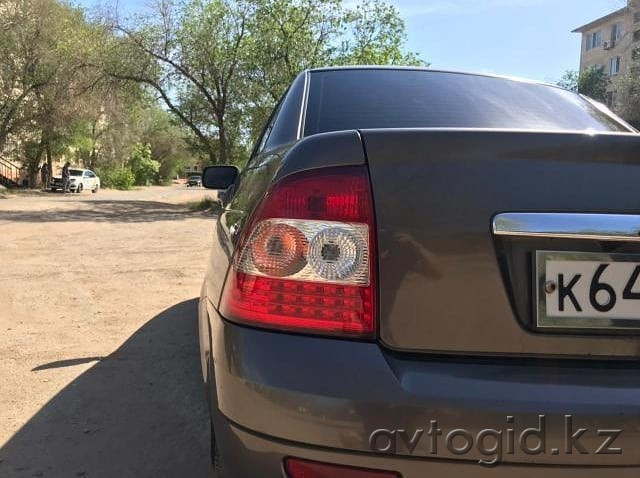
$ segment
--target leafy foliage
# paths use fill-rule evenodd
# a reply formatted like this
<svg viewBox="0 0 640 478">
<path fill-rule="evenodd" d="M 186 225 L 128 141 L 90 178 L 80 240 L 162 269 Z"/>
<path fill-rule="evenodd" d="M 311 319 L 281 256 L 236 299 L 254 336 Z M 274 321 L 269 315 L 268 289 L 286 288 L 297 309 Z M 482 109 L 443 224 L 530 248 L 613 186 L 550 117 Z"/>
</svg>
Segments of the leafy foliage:
<svg viewBox="0 0 640 478">
<path fill-rule="evenodd" d="M 620 83 L 619 88 L 620 108 L 620 112 L 623 117 L 636 128 L 640 128 L 640 66 L 636 60 Z"/>
<path fill-rule="evenodd" d="M 579 77 L 578 84 L 578 92 L 595 100 L 602 102 L 606 101 L 606 96 L 607 88 L 610 84 L 610 80 L 603 67 L 591 67 L 582 72 Z"/>
<path fill-rule="evenodd" d="M 567 70 L 563 75 L 561 79 L 556 84 L 561 87 L 571 91 L 578 92 L 579 72 L 575 70 Z"/>
<path fill-rule="evenodd" d="M 148 144 L 143 144 L 139 143 L 134 146 L 128 162 L 128 165 L 135 178 L 135 185 L 149 185 L 155 180 L 160 167 L 160 163 L 152 159 L 151 154 L 151 146 Z"/>
<path fill-rule="evenodd" d="M 152 13 L 122 21 L 116 11 L 107 22 L 115 34 L 107 70 L 112 77 L 140 83 L 151 88 L 165 104 L 168 109 L 192 134 L 195 140 L 192 144 L 212 162 L 227 163 L 241 160 L 247 153 L 271 110 L 295 77 L 304 69 L 318 66 L 348 64 L 423 64 L 415 54 L 404 52 L 405 34 L 404 24 L 395 8 L 379 0 L 368 0 L 347 8 L 340 0 L 187 0 L 183 2 L 160 0 Z"/>
<path fill-rule="evenodd" d="M 350 64 L 423 64 L 415 54 L 405 51 L 405 26 L 396 9 L 382 0 L 345 1 L 341 0 L 157 0 L 147 12 L 124 20 L 118 13 L 115 0 L 112 12 L 92 18 L 83 9 L 63 0 L 11 0 L 0 5 L 0 154 L 23 162 L 34 185 L 38 169 L 44 161 L 51 166 L 56 159 L 101 171 L 104 186 L 129 187 L 133 184 L 166 183 L 190 164 L 243 162 L 269 114 L 297 74 L 305 69 L 319 66 Z"/>
<path fill-rule="evenodd" d="M 102 187 L 113 188 L 123 190 L 129 190 L 134 186 L 136 179 L 131 169 L 127 166 L 118 166 L 114 167 L 110 167 L 100 168 L 97 172 L 100 177 Z"/>
</svg>

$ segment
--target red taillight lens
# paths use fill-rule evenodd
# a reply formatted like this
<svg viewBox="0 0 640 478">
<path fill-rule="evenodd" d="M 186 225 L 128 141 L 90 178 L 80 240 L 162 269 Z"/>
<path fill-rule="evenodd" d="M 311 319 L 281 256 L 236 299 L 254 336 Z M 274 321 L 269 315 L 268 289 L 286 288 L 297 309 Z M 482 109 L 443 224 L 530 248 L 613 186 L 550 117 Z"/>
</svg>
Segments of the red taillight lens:
<svg viewBox="0 0 640 478">
<path fill-rule="evenodd" d="M 366 469 L 301 460 L 288 457 L 285 461 L 285 469 L 289 478 L 398 478 L 399 474 L 392 472 Z"/>
<path fill-rule="evenodd" d="M 292 175 L 278 183 L 268 192 L 239 241 L 238 248 L 222 297 L 221 312 L 228 319 L 259 326 L 316 333 L 369 337 L 375 332 L 375 283 L 373 206 L 366 166 L 319 169 Z"/>
</svg>

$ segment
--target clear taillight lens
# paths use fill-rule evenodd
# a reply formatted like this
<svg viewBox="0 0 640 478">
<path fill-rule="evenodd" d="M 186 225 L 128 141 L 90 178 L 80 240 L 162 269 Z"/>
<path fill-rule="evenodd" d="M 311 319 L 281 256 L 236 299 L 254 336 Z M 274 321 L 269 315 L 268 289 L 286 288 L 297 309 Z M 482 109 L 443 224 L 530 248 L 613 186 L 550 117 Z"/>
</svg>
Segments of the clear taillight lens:
<svg viewBox="0 0 640 478">
<path fill-rule="evenodd" d="M 237 270 L 254 275 L 285 277 L 296 280 L 313 281 L 327 281 L 344 284 L 369 285 L 369 235 L 368 226 L 363 224 L 312 220 L 268 219 L 257 224 L 242 253 L 237 265 Z"/>
<path fill-rule="evenodd" d="M 364 337 L 371 337 L 375 331 L 375 303 L 374 232 L 372 200 L 366 168 L 362 166 L 319 169 L 290 176 L 278 183 L 268 192 L 239 242 L 238 250 L 224 290 L 221 305 L 222 314 L 229 319 L 260 326 L 300 331 Z"/>
</svg>

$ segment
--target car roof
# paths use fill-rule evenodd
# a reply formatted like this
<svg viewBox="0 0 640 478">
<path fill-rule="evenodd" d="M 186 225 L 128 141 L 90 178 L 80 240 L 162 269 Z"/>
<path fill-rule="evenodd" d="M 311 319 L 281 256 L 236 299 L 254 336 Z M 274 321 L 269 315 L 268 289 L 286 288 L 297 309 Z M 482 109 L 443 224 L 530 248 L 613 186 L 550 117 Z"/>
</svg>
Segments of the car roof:
<svg viewBox="0 0 640 478">
<path fill-rule="evenodd" d="M 460 70 L 436 69 L 428 67 L 391 65 L 352 65 L 348 66 L 339 66 L 319 67 L 306 70 L 311 73 L 317 72 L 340 71 L 375 70 L 421 71 L 433 73 L 454 74 L 482 77 L 486 77 L 539 85 L 547 86 L 562 89 L 566 89 L 558 85 L 546 82 L 514 76 L 496 74 L 484 72 L 472 72 Z"/>
</svg>

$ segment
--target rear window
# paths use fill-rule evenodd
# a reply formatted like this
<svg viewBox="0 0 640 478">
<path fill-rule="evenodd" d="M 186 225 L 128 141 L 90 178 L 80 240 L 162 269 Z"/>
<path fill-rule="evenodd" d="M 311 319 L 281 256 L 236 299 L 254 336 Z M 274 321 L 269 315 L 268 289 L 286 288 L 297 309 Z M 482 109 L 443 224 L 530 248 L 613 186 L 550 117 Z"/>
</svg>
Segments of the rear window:
<svg viewBox="0 0 640 478">
<path fill-rule="evenodd" d="M 333 70 L 312 72 L 305 125 L 305 135 L 334 131 L 357 129 L 431 127 L 563 130 L 630 131 L 612 115 L 572 92 L 550 86 L 507 79 L 465 74 L 415 70 L 364 70 Z"/>
<path fill-rule="evenodd" d="M 79 170 L 71 169 L 69 171 L 70 176 L 82 176 L 83 174 L 83 170 Z"/>
</svg>

